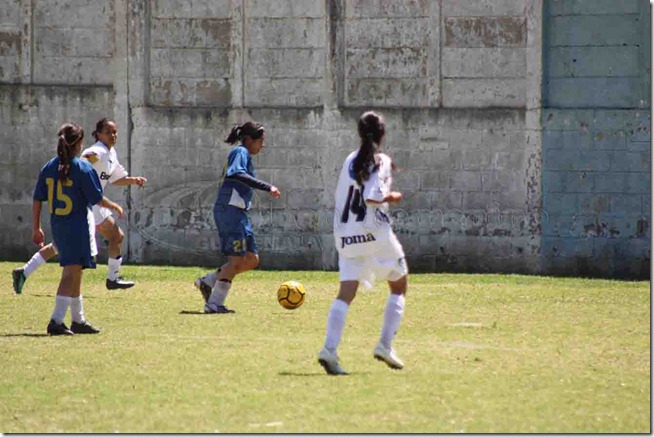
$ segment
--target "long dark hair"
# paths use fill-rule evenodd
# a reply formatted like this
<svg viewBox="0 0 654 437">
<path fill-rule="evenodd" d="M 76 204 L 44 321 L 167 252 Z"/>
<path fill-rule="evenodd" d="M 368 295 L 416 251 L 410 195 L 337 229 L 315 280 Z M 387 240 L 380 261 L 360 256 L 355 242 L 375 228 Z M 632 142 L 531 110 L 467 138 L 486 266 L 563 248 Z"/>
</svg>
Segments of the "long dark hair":
<svg viewBox="0 0 654 437">
<path fill-rule="evenodd" d="M 264 135 L 265 130 L 262 124 L 252 121 L 248 121 L 241 125 L 233 127 L 228 136 L 225 140 L 226 143 L 233 144 L 238 141 L 241 142 L 248 136 L 255 140 L 260 138 Z"/>
<path fill-rule="evenodd" d="M 364 182 L 369 178 L 371 173 L 378 169 L 379 164 L 375 162 L 374 156 L 385 133 L 385 123 L 382 116 L 372 111 L 367 111 L 358 119 L 358 133 L 361 140 L 361 144 L 358 153 L 353 162 L 353 170 L 358 184 L 362 186 Z"/>
<path fill-rule="evenodd" d="M 113 121 L 105 117 L 98 121 L 96 124 L 95 130 L 92 132 L 92 136 L 94 137 L 97 142 L 98 140 L 98 133 L 100 133 L 104 128 L 106 126 L 110 123 L 114 122 Z"/>
<path fill-rule="evenodd" d="M 60 127 L 58 134 L 57 155 L 59 159 L 58 172 L 60 181 L 64 182 L 68 180 L 70 175 L 70 161 L 75 157 L 73 150 L 76 144 L 83 140 L 84 136 L 84 131 L 79 125 L 72 123 L 66 123 Z"/>
</svg>

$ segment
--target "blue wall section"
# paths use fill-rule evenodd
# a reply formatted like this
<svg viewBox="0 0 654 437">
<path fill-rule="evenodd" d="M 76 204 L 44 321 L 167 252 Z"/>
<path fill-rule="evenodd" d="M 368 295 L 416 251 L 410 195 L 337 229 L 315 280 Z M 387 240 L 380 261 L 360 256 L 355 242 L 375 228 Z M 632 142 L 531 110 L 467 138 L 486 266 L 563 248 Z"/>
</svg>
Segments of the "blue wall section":
<svg viewBox="0 0 654 437">
<path fill-rule="evenodd" d="M 650 6 L 647 0 L 600 1 L 588 0 L 545 0 L 543 46 L 542 184 L 543 202 L 541 254 L 543 258 L 543 270 L 553 274 L 564 274 L 640 278 L 649 278 L 651 221 L 650 206 L 651 145 L 650 80 L 651 63 L 650 48 Z"/>
</svg>

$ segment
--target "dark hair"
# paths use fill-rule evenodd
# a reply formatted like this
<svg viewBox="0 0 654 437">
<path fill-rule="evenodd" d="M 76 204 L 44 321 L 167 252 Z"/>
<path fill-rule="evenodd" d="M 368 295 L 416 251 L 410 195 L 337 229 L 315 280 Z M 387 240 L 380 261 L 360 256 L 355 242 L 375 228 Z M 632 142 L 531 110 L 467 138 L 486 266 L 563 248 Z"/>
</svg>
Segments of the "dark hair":
<svg viewBox="0 0 654 437">
<path fill-rule="evenodd" d="M 91 133 L 97 142 L 98 138 L 97 134 L 101 132 L 108 124 L 114 122 L 106 117 L 98 121 L 96 124 L 95 130 Z"/>
<path fill-rule="evenodd" d="M 364 181 L 368 179 L 371 173 L 377 169 L 379 164 L 375 162 L 374 156 L 385 133 L 385 123 L 382 116 L 372 111 L 367 111 L 358 119 L 358 133 L 361 139 L 361 144 L 358 153 L 353 162 L 353 170 L 358 184 L 362 186 Z"/>
<path fill-rule="evenodd" d="M 74 156 L 73 151 L 74 146 L 84 138 L 84 131 L 79 125 L 72 123 L 67 123 L 61 126 L 57 134 L 58 136 L 57 155 L 59 159 L 59 167 L 58 165 L 59 179 L 62 183 L 69 179 L 70 171 L 70 162 Z"/>
<path fill-rule="evenodd" d="M 233 127 L 228 136 L 225 140 L 226 143 L 233 144 L 237 141 L 241 141 L 242 142 L 245 137 L 248 136 L 255 140 L 259 139 L 264 135 L 265 129 L 262 124 L 253 121 L 249 121 L 241 125 Z"/>
</svg>

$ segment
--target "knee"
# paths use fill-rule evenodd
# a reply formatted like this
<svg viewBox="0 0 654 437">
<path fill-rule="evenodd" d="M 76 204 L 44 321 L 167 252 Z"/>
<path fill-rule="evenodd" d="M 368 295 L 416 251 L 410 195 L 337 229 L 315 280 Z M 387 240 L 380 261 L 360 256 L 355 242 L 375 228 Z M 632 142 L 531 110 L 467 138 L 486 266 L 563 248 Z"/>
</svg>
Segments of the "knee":
<svg viewBox="0 0 654 437">
<path fill-rule="evenodd" d="M 114 232 L 112 232 L 112 236 L 111 240 L 116 244 L 121 245 L 124 239 L 124 234 L 121 228 L 117 226 L 116 226 L 114 230 Z"/>
<path fill-rule="evenodd" d="M 252 270 L 257 267 L 259 263 L 259 259 L 258 255 L 249 253 L 247 255 L 238 259 L 235 264 L 234 267 L 236 273 L 242 273 L 247 271 Z"/>
<path fill-rule="evenodd" d="M 254 269 L 259 265 L 260 261 L 259 256 L 256 254 L 252 254 L 254 255 L 250 256 L 249 264 L 250 270 Z"/>
</svg>

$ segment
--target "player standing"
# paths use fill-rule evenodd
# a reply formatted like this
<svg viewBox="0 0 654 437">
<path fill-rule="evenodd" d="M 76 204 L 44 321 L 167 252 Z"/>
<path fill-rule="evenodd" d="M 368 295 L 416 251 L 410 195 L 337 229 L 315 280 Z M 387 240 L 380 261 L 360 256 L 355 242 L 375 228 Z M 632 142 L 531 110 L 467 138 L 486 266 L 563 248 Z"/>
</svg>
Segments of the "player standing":
<svg viewBox="0 0 654 437">
<path fill-rule="evenodd" d="M 119 162 L 115 148 L 117 140 L 117 127 L 114 121 L 104 118 L 97 122 L 96 129 L 93 133 L 97 143 L 82 152 L 82 157 L 91 163 L 99 176 L 103 191 L 109 181 L 114 185 L 137 185 L 142 188 L 148 179 L 141 177 L 129 177 L 127 172 Z M 110 290 L 130 288 L 135 282 L 126 280 L 120 276 L 121 256 L 124 234 L 113 218 L 110 210 L 99 205 L 94 205 L 92 209 L 98 232 L 109 241 L 108 274 L 105 287 Z M 12 275 L 14 291 L 20 294 L 27 278 L 37 269 L 51 258 L 57 254 L 57 246 L 51 243 L 40 249 L 23 267 L 13 270 Z"/>
<path fill-rule="evenodd" d="M 33 197 L 33 228 L 32 241 L 40 247 L 44 242 L 44 235 L 41 225 L 42 202 L 48 202 L 52 233 L 59 252 L 59 261 L 63 270 L 57 293 L 54 310 L 46 331 L 52 335 L 94 334 L 101 332 L 85 320 L 81 291 L 81 284 L 83 269 L 96 267 L 94 257 L 97 253 L 93 215 L 89 209 L 91 205 L 100 204 L 104 207 L 114 209 L 122 218 L 123 212 L 121 207 L 104 197 L 100 181 L 97 174 L 89 163 L 78 158 L 83 146 L 84 130 L 76 124 L 63 124 L 58 133 L 57 156 L 44 165 L 39 174 Z M 63 322 L 70 306 L 72 322 L 70 330 Z"/>
<path fill-rule="evenodd" d="M 223 172 L 213 212 L 216 225 L 218 229 L 222 253 L 227 257 L 228 261 L 217 270 L 195 280 L 195 285 L 201 292 L 205 301 L 204 312 L 213 314 L 230 313 L 235 311 L 226 308 L 224 303 L 236 275 L 256 268 L 259 263 L 258 251 L 252 227 L 246 212 L 250 209 L 254 189 L 266 191 L 274 198 L 279 198 L 281 194 L 277 187 L 256 178 L 252 158 L 264 148 L 265 130 L 261 124 L 249 121 L 232 129 L 225 142 L 231 144 L 240 143 L 230 151 Z"/>
<path fill-rule="evenodd" d="M 340 289 L 329 310 L 325 343 L 318 356 L 318 360 L 328 374 L 337 375 L 346 374 L 339 362 L 337 351 L 342 335 L 348 310 L 360 283 L 370 289 L 376 277 L 387 280 L 390 290 L 385 309 L 380 340 L 372 353 L 375 358 L 384 362 L 393 369 L 400 369 L 404 367 L 391 345 L 402 318 L 408 282 L 408 270 L 403 249 L 393 231 L 388 213 L 389 203 L 401 202 L 402 193 L 391 191 L 393 165 L 390 157 L 381 152 L 381 144 L 385 134 L 385 123 L 382 117 L 374 112 L 368 110 L 358 119 L 358 132 L 361 142 L 360 149 L 349 154 L 342 167 L 335 192 L 334 235 L 339 258 Z"/>
</svg>

